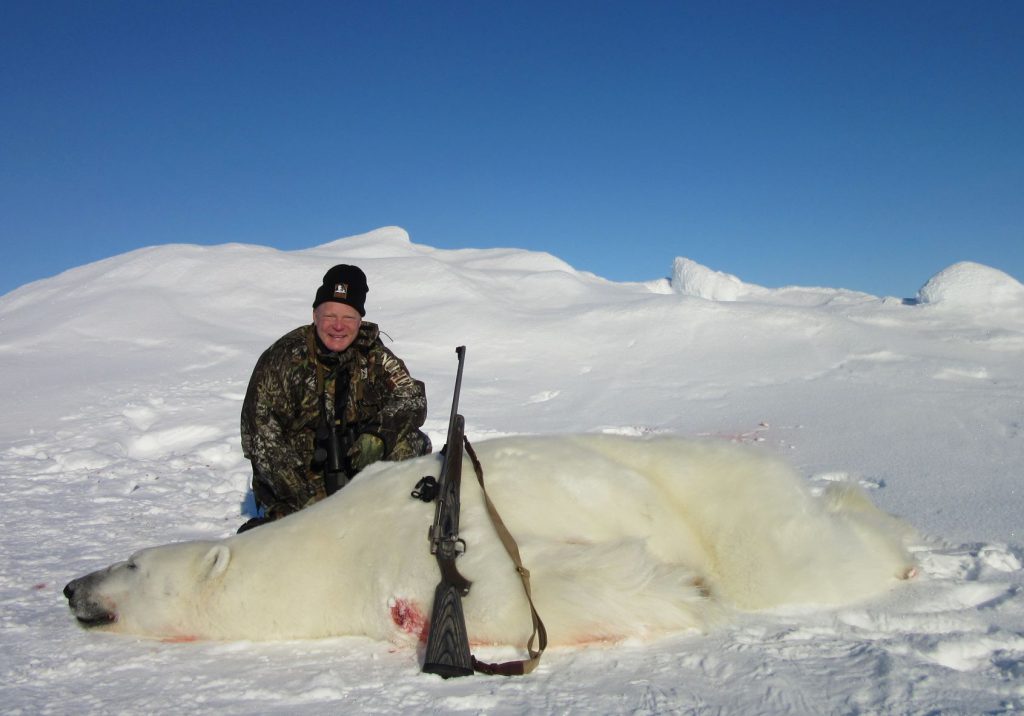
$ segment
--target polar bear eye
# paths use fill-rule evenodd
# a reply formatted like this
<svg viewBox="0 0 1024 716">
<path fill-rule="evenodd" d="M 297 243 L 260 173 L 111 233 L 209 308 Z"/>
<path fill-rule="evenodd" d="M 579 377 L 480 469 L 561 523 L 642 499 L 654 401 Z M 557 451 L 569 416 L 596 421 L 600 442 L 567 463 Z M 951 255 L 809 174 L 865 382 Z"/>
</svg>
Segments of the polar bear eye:
<svg viewBox="0 0 1024 716">
<path fill-rule="evenodd" d="M 127 570 L 133 570 L 133 571 L 138 569 L 138 567 L 137 563 L 133 560 L 129 560 L 126 565 Z"/>
</svg>

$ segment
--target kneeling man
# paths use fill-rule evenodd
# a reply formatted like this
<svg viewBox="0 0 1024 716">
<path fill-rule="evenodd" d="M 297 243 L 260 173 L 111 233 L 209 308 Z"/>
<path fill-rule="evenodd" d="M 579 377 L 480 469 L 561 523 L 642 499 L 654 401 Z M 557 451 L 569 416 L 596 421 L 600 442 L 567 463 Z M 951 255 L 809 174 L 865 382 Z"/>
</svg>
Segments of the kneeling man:
<svg viewBox="0 0 1024 716">
<path fill-rule="evenodd" d="M 412 378 L 403 362 L 382 344 L 377 324 L 362 321 L 368 288 L 364 272 L 356 266 L 338 265 L 327 271 L 314 299 L 312 324 L 299 327 L 279 339 L 262 354 L 251 376 L 241 414 L 241 445 L 253 468 L 252 489 L 262 517 L 244 524 L 242 530 L 296 511 L 322 499 L 368 465 L 379 460 L 402 460 L 431 453 L 430 439 L 420 430 L 427 414 L 424 384 Z M 328 464 L 340 462 L 341 479 Z"/>
</svg>

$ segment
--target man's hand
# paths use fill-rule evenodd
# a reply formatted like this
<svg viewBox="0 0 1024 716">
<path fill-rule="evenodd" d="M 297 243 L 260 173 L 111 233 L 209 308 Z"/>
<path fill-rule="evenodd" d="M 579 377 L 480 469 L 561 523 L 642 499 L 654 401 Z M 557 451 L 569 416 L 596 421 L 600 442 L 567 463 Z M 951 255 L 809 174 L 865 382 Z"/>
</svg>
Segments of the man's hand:
<svg viewBox="0 0 1024 716">
<path fill-rule="evenodd" d="M 351 467 L 356 474 L 369 465 L 382 459 L 384 455 L 384 443 L 382 439 L 375 435 L 367 433 L 362 433 L 356 439 L 354 444 L 348 452 Z"/>
</svg>

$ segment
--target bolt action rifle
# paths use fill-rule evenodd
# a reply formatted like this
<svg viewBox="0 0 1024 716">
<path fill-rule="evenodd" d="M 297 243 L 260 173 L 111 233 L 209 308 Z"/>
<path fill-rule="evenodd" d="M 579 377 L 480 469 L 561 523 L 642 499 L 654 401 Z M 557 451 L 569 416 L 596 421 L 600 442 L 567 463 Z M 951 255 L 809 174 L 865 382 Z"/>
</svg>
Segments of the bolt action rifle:
<svg viewBox="0 0 1024 716">
<path fill-rule="evenodd" d="M 530 673 L 538 664 L 547 642 L 546 630 L 533 603 L 529 581 L 529 571 L 524 567 L 517 545 L 502 521 L 484 486 L 482 465 L 464 434 L 465 422 L 463 416 L 457 413 L 465 353 L 465 345 L 455 348 L 459 360 L 446 443 L 442 451 L 443 463 L 439 478 L 423 477 L 411 495 L 427 503 L 436 499 L 435 514 L 428 536 L 441 573 L 441 580 L 436 586 L 422 672 L 438 674 L 444 678 L 469 675 L 477 671 L 487 674 L 516 675 Z M 469 593 L 471 582 L 458 572 L 455 559 L 466 551 L 466 543 L 459 536 L 460 495 L 464 446 L 473 465 L 488 514 L 497 533 L 522 581 L 533 624 L 533 633 L 528 642 L 529 659 L 492 664 L 479 661 L 471 655 L 462 601 Z"/>
<path fill-rule="evenodd" d="M 471 582 L 459 573 L 455 563 L 456 558 L 465 551 L 465 542 L 459 536 L 459 516 L 465 418 L 457 412 L 465 354 L 465 345 L 455 349 L 459 360 L 446 443 L 442 451 L 443 465 L 438 479 L 428 478 L 421 480 L 414 495 L 425 501 L 436 500 L 434 520 L 429 532 L 431 554 L 435 555 L 441 574 L 441 580 L 436 587 L 424 662 L 422 671 L 441 675 L 445 678 L 468 675 L 474 671 L 461 599 L 469 594 Z"/>
</svg>

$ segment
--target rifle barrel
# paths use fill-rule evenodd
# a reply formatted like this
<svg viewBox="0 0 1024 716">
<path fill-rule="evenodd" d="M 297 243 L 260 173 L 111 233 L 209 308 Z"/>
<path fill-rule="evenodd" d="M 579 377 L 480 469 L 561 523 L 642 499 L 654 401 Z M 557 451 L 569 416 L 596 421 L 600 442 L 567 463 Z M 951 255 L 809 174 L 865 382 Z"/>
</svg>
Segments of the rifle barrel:
<svg viewBox="0 0 1024 716">
<path fill-rule="evenodd" d="M 447 439 L 446 444 L 450 445 L 453 437 L 458 408 L 466 349 L 465 345 L 456 347 L 456 353 L 458 357 L 458 365 L 451 409 Z"/>
</svg>

